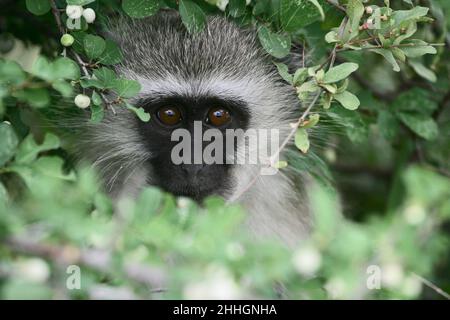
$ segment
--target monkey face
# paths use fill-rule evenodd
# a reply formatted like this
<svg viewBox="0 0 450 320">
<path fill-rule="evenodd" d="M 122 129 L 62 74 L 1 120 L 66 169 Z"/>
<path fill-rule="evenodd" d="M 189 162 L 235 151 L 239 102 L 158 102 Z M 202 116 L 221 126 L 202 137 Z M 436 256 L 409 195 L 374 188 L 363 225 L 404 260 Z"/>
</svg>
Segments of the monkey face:
<svg viewBox="0 0 450 320">
<path fill-rule="evenodd" d="M 259 146 L 255 146 L 257 153 L 248 151 L 254 149 L 243 146 L 249 138 L 235 137 L 234 148 L 228 148 L 227 130 L 244 131 L 277 129 L 280 133 L 280 142 L 291 129 L 289 124 L 297 119 L 298 103 L 295 90 L 281 79 L 271 59 L 261 48 L 255 31 L 242 29 L 225 19 L 217 17 L 211 18 L 202 32 L 191 34 L 186 31 L 178 14 L 164 12 L 146 19 L 134 20 L 123 18 L 110 21 L 107 35 L 119 45 L 123 54 L 123 61 L 114 69 L 119 76 L 138 81 L 142 85 L 138 96 L 129 101 L 133 106 L 144 108 L 152 117 L 148 123 L 143 122 L 125 108 L 116 108 L 117 115 L 106 113 L 102 123 L 91 125 L 89 121 L 77 132 L 78 137 L 74 146 L 74 152 L 91 161 L 99 172 L 106 188 L 113 196 L 136 195 L 145 185 L 155 185 L 176 195 L 188 196 L 198 200 L 213 194 L 229 199 L 252 179 L 259 170 L 259 163 L 244 159 L 248 154 L 260 156 Z M 214 158 L 221 161 L 207 162 L 202 155 L 216 139 L 203 139 L 207 129 L 226 133 L 219 138 L 226 149 Z M 174 161 L 173 153 L 181 141 L 172 137 L 177 130 L 184 130 L 190 134 L 191 152 L 187 155 L 180 151 L 183 162 Z M 230 153 L 235 153 L 240 160 L 227 164 Z M 203 132 L 196 135 L 198 125 Z"/>
<path fill-rule="evenodd" d="M 230 169 L 233 164 L 227 161 L 236 151 L 235 145 L 227 150 L 226 132 L 237 129 L 246 129 L 249 121 L 249 115 L 245 103 L 237 99 L 223 99 L 212 96 L 191 97 L 187 96 L 160 96 L 156 98 L 143 98 L 136 104 L 144 109 L 152 115 L 150 123 L 138 122 L 139 130 L 151 156 L 147 164 L 152 172 L 152 183 L 178 196 L 187 196 L 200 201 L 206 196 L 214 194 L 223 195 L 232 185 L 229 175 Z M 207 147 L 213 143 L 217 147 L 206 155 Z M 173 133 L 180 133 L 184 134 L 182 141 Z M 209 132 L 213 132 L 213 136 L 208 137 Z M 214 159 L 206 159 L 210 154 Z"/>
</svg>

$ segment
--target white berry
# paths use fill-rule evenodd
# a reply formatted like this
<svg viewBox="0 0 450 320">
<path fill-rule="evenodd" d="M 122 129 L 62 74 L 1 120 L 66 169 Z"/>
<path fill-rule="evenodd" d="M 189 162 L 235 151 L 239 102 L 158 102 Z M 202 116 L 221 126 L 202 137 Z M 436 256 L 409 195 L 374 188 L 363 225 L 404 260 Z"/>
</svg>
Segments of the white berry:
<svg viewBox="0 0 450 320">
<path fill-rule="evenodd" d="M 86 10 L 85 8 L 82 14 L 87 23 L 93 23 L 95 21 L 96 17 L 95 11 L 91 8 L 87 8 Z"/>
<path fill-rule="evenodd" d="M 91 99 L 87 96 L 83 94 L 79 94 L 75 97 L 74 101 L 76 106 L 82 109 L 88 108 L 91 102 Z"/>
<path fill-rule="evenodd" d="M 372 14 L 373 12 L 373 8 L 370 6 L 369 6 L 365 8 L 366 13 L 368 14 Z"/>
<path fill-rule="evenodd" d="M 66 9 L 66 13 L 69 18 L 74 19 L 78 19 L 82 16 L 83 10 L 82 6 L 76 5 L 67 5 Z"/>
<path fill-rule="evenodd" d="M 321 264 L 321 255 L 318 250 L 311 246 L 306 246 L 301 248 L 294 254 L 293 259 L 293 263 L 296 270 L 301 274 L 307 277 L 311 276 L 320 268 Z"/>
</svg>

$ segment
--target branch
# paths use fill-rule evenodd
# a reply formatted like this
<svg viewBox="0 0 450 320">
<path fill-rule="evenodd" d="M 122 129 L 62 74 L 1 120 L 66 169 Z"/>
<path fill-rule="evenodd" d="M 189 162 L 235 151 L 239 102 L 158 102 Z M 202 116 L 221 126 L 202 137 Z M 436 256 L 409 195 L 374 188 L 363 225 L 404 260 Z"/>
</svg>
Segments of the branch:
<svg viewBox="0 0 450 320">
<path fill-rule="evenodd" d="M 54 17 L 59 30 L 61 34 L 62 35 L 66 33 L 61 20 L 60 11 L 57 7 L 55 1 L 56 0 L 50 0 L 51 7 L 52 9 L 52 13 Z M 89 64 L 85 63 L 78 53 L 72 49 L 70 49 L 70 54 L 74 57 L 81 69 L 85 77 L 89 78 L 90 79 L 92 77 L 88 70 L 86 66 Z M 105 93 L 99 92 L 99 94 L 106 107 L 111 109 L 114 115 L 116 115 L 116 112 L 113 106 L 114 102 L 109 101 L 104 94 Z"/>
<path fill-rule="evenodd" d="M 415 273 L 411 273 L 424 284 L 433 290 L 437 293 L 442 296 L 448 300 L 450 300 L 450 294 L 449 294 L 434 284 L 430 281 L 426 279 Z"/>
<path fill-rule="evenodd" d="M 287 144 L 295 134 L 301 124 L 303 123 L 313 107 L 317 101 L 322 92 L 323 91 L 319 91 L 315 96 L 297 122 L 292 125 L 292 129 L 277 151 L 270 157 L 270 163 L 272 166 L 274 159 L 276 159 Z"/>
<path fill-rule="evenodd" d="M 291 125 L 292 129 L 288 135 L 284 140 L 281 145 L 277 150 L 270 158 L 269 164 L 262 168 L 269 168 L 274 165 L 274 161 L 286 146 L 295 134 L 299 127 L 304 121 L 317 101 L 323 91 L 321 89 L 316 95 L 298 120 L 298 121 Z M 229 203 L 237 200 L 248 190 L 255 184 L 260 174 L 259 171 L 252 179 L 247 186 L 238 193 L 228 200 Z"/>
<path fill-rule="evenodd" d="M 345 7 L 344 7 L 338 3 L 338 0 L 326 0 L 330 5 L 335 7 L 336 8 L 341 11 L 346 12 L 346 11 Z"/>
<path fill-rule="evenodd" d="M 84 250 L 70 245 L 58 246 L 40 243 L 20 237 L 12 237 L 5 241 L 6 246 L 13 251 L 35 256 L 38 256 L 57 263 L 66 265 L 75 264 L 80 264 L 98 271 L 105 274 L 111 274 L 111 266 L 112 256 L 110 251 L 97 249 L 88 249 Z M 146 285 L 152 288 L 151 292 L 158 292 L 165 291 L 164 287 L 167 281 L 167 276 L 165 271 L 159 268 L 141 264 L 131 263 L 125 263 L 123 270 L 124 275 L 129 279 L 138 283 Z"/>
</svg>

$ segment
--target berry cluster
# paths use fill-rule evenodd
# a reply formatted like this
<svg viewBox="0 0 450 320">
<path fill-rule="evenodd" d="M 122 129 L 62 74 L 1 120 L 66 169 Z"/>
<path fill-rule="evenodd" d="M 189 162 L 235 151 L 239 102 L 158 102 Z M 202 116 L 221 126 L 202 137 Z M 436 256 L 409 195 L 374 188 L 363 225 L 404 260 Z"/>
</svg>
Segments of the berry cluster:
<svg viewBox="0 0 450 320">
<path fill-rule="evenodd" d="M 81 19 L 82 16 L 88 24 L 92 23 L 94 22 L 96 18 L 96 14 L 94 10 L 92 8 L 88 8 L 84 9 L 82 6 L 78 5 L 67 5 L 65 11 L 68 17 L 68 18 L 76 20 Z M 61 37 L 60 41 L 63 46 L 68 47 L 72 45 L 74 41 L 74 37 L 69 34 L 65 34 Z"/>
</svg>

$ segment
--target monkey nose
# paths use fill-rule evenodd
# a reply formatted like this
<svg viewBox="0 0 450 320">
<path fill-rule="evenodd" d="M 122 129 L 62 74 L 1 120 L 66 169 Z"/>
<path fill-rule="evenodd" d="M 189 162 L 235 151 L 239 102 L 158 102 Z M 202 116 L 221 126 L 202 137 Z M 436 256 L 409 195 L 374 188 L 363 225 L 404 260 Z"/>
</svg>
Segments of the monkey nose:
<svg viewBox="0 0 450 320">
<path fill-rule="evenodd" d="M 205 165 L 206 164 L 183 164 L 181 168 L 186 175 L 187 176 L 194 176 L 198 174 L 204 169 Z"/>
</svg>

